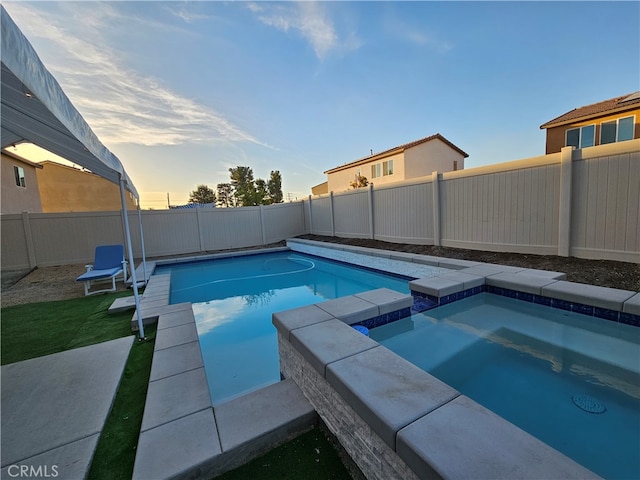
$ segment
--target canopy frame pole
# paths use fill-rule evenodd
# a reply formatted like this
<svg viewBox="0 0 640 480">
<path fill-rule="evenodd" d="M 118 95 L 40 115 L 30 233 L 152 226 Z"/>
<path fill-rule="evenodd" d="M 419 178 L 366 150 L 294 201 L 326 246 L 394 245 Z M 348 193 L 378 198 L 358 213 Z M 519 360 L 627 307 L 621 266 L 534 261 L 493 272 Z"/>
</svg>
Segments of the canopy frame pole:
<svg viewBox="0 0 640 480">
<path fill-rule="evenodd" d="M 137 205 L 137 209 L 139 225 L 141 245 L 142 250 L 142 254 L 143 276 L 144 274 L 143 282 L 145 286 L 147 285 L 148 277 L 147 273 L 146 256 L 143 229 L 140 202 L 138 198 Z"/>
<path fill-rule="evenodd" d="M 128 218 L 128 214 L 125 193 L 125 182 L 123 176 L 120 174 L 120 191 L 124 220 L 125 234 L 130 264 L 130 270 L 136 308 L 137 319 L 139 330 L 139 340 L 144 340 L 145 338 L 143 322 L 137 283 L 136 272 L 134 261 L 131 237 Z"/>
</svg>

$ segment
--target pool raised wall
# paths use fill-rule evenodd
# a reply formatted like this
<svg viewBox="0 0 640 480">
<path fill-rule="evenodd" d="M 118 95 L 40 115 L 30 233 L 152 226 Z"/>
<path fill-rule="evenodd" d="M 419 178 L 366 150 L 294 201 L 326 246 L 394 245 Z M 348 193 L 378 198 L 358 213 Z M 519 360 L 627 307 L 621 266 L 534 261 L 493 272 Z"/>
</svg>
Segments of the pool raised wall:
<svg viewBox="0 0 640 480">
<path fill-rule="evenodd" d="M 277 328 L 281 370 L 285 377 L 293 379 L 327 425 L 368 478 L 600 478 L 564 455 L 352 329 L 340 327 L 338 319 L 329 319 L 312 308 L 318 305 L 274 314 L 274 324 Z M 412 308 L 417 311 L 441 305 L 485 291 L 637 326 L 640 322 L 640 293 L 565 282 L 563 273 L 460 261 L 402 253 L 377 251 L 355 247 L 326 245 L 322 254 L 317 242 L 295 240 L 287 243 L 293 250 L 339 258 L 343 254 L 365 253 L 374 256 L 369 266 L 379 257 L 447 267 L 453 270 L 431 277 L 410 282 L 414 302 Z M 371 325 L 372 319 L 346 323 Z"/>
<path fill-rule="evenodd" d="M 329 314 L 317 304 L 274 314 L 273 322 L 278 330 L 278 345 L 282 375 L 294 381 L 326 424 L 368 479 L 465 478 L 600 478 L 583 467 L 455 390 Z M 350 313 L 353 319 L 359 316 L 355 310 Z M 381 298 L 385 292 L 378 292 L 377 297 Z M 411 296 L 406 296 L 406 301 L 412 302 Z"/>
</svg>

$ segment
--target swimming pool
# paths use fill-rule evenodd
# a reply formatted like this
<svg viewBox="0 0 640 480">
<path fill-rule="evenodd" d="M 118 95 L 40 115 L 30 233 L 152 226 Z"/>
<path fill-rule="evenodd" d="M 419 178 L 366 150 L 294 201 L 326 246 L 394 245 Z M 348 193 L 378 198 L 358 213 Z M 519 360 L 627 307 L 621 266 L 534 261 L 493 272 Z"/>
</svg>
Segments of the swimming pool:
<svg viewBox="0 0 640 480">
<path fill-rule="evenodd" d="M 605 478 L 640 478 L 640 434 L 640 328 L 486 293 L 483 293 L 370 330 L 371 338 L 523 429 Z"/>
<path fill-rule="evenodd" d="M 383 287 L 409 294 L 408 278 L 365 269 L 309 255 L 287 251 L 158 267 L 155 273 L 171 273 L 170 303 L 191 302 L 197 326 L 200 344 L 213 403 L 218 404 L 279 381 L 280 377 L 276 330 L 271 323 L 271 313 Z M 442 270 L 434 266 L 434 274 Z"/>
</svg>

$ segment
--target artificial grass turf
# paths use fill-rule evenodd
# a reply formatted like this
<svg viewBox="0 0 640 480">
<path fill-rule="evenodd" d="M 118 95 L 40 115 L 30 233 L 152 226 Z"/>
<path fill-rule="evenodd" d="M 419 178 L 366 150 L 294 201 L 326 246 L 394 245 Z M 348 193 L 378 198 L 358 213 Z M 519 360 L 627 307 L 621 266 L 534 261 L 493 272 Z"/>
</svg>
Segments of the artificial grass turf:
<svg viewBox="0 0 640 480">
<path fill-rule="evenodd" d="M 130 292 L 119 292 L 112 294 L 106 294 L 61 301 L 35 303 L 2 308 L 0 313 L 1 337 L 1 348 L 0 361 L 2 365 L 12 363 L 131 335 L 130 325 L 131 311 L 111 315 L 106 311 L 117 297 L 130 295 Z"/>
<path fill-rule="evenodd" d="M 151 368 L 155 336 L 155 326 L 147 326 L 145 329 L 146 341 L 137 341 L 133 344 L 117 394 L 110 414 L 106 422 L 96 449 L 88 477 L 93 480 L 131 479 L 133 471 L 136 451 L 143 415 L 146 396 Z"/>
<path fill-rule="evenodd" d="M 62 301 L 37 303 L 4 308 L 1 311 L 2 339 L 2 364 L 11 363 L 119 338 L 131 335 L 130 324 L 132 310 L 112 315 L 107 313 L 109 307 L 117 297 L 131 295 L 127 291 Z M 112 409 L 106 422 L 93 459 L 89 479 L 131 479 L 135 458 L 135 454 L 143 413 L 153 352 L 153 340 L 155 336 L 155 327 L 149 327 L 145 331 L 149 342 L 135 342 L 131 349 Z"/>
<path fill-rule="evenodd" d="M 266 454 L 238 468 L 216 477 L 216 480 L 244 480 L 248 479 L 257 480 L 263 479 L 318 480 L 348 480 L 352 478 L 324 433 L 319 428 L 315 428 L 272 450 Z"/>
<path fill-rule="evenodd" d="M 132 310 L 109 316 L 107 309 L 118 296 L 127 296 L 127 291 L 62 301 L 37 303 L 3 308 L 1 312 L 1 330 L 2 364 L 16 362 L 131 335 L 130 326 Z M 130 479 L 132 475 L 152 361 L 155 335 L 155 327 L 146 327 L 145 332 L 149 341 L 133 343 L 113 406 L 100 438 L 89 473 L 88 479 Z M 218 478 L 224 480 L 243 479 L 351 479 L 339 456 L 322 431 L 316 428 L 267 453 L 263 456 Z"/>
</svg>

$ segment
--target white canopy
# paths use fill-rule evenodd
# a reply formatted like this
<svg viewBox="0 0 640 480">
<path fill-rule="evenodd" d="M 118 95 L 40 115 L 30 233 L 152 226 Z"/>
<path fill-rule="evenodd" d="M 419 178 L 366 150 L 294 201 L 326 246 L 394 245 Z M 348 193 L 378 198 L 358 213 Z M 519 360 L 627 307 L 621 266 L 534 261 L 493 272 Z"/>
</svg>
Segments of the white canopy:
<svg viewBox="0 0 640 480">
<path fill-rule="evenodd" d="M 139 336 L 144 337 L 137 281 L 126 206 L 125 189 L 129 191 L 139 200 L 139 195 L 119 159 L 104 146 L 69 100 L 56 80 L 45 67 L 29 42 L 10 17 L 2 5 L 0 5 L 1 25 L 1 108 L 0 112 L 1 148 L 25 141 L 30 142 L 79 165 L 112 182 L 119 185 L 124 219 L 124 227 L 133 283 L 135 302 L 138 314 Z M 140 214 L 138 209 L 144 266 L 144 244 Z"/>
<path fill-rule="evenodd" d="M 82 166 L 112 182 L 119 185 L 121 177 L 126 187 L 137 199 L 138 194 L 119 159 L 102 144 L 86 122 L 69 100 L 56 80 L 45 67 L 29 42 L 9 16 L 1 4 L 1 148 L 25 141 L 35 144 L 72 162 Z"/>
</svg>

